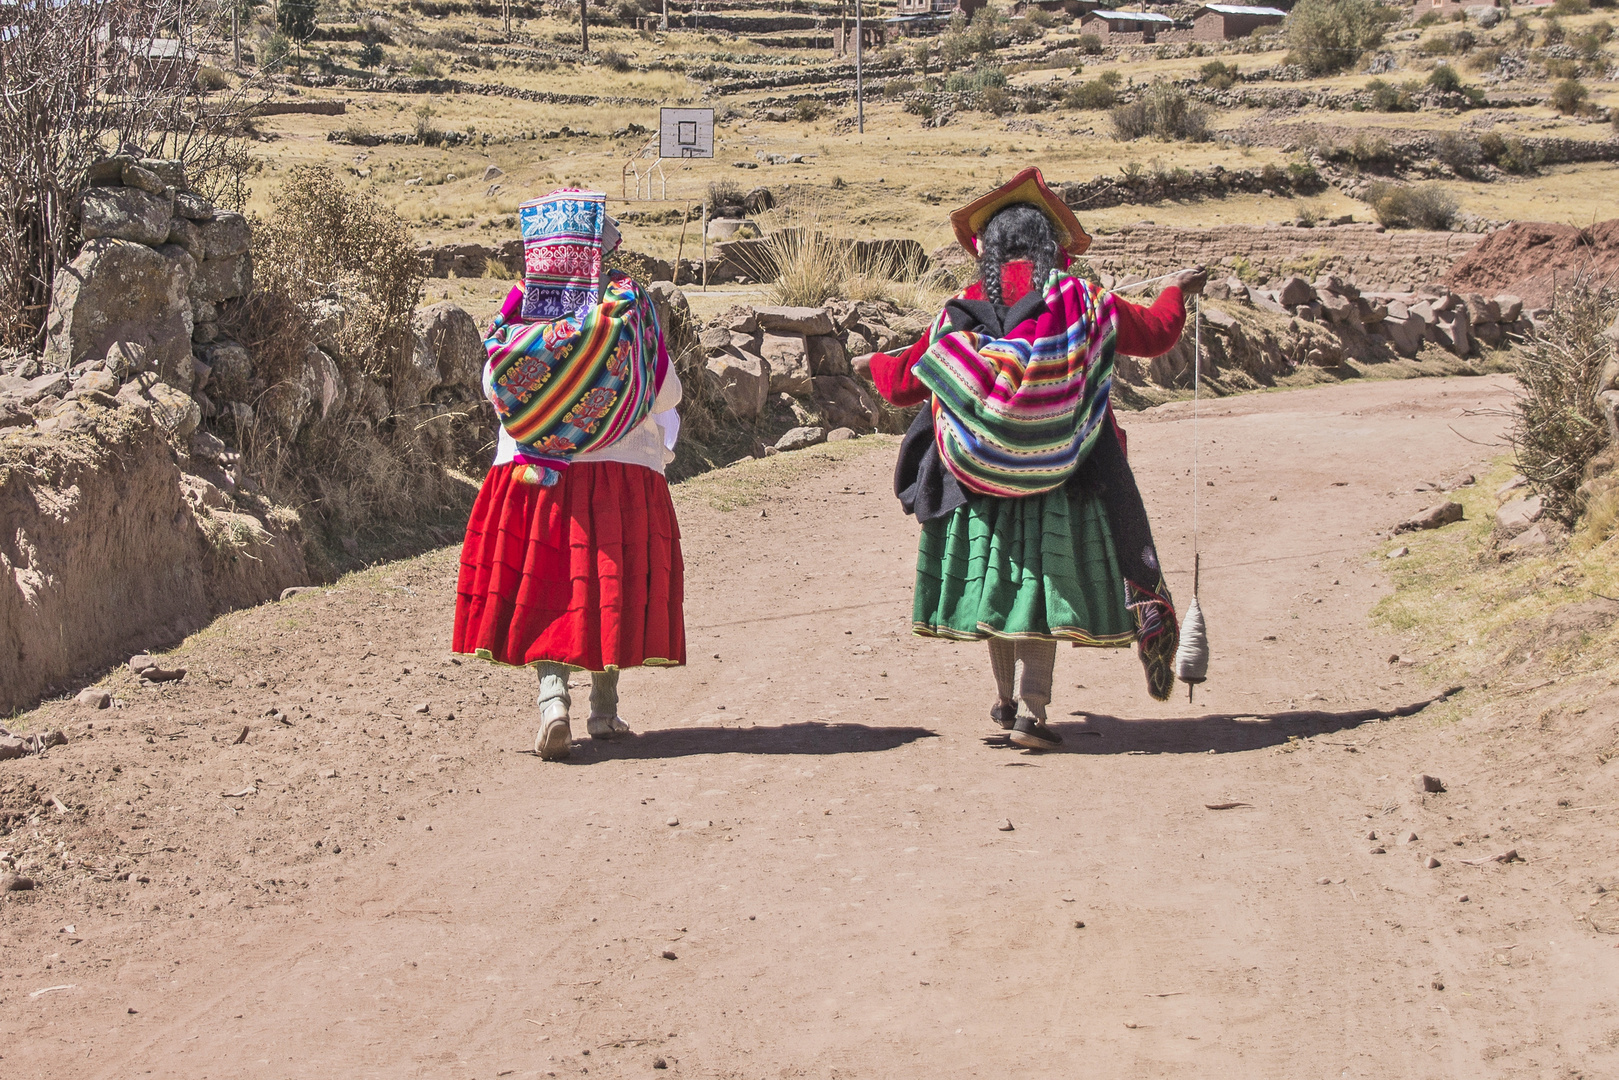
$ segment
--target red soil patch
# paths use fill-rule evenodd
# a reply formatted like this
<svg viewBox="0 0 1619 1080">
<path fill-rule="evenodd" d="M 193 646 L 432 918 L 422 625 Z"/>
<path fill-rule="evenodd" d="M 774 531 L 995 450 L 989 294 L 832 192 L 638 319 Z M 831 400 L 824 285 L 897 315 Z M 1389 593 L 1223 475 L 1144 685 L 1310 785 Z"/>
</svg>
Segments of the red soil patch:
<svg viewBox="0 0 1619 1080">
<path fill-rule="evenodd" d="M 1594 274 L 1599 280 L 1619 276 L 1619 219 L 1609 219 L 1585 229 L 1542 222 L 1517 222 L 1487 236 L 1453 266 L 1445 281 L 1454 291 L 1492 294 L 1506 292 L 1521 296 L 1529 308 L 1549 306 L 1555 287 L 1569 283 L 1580 273 Z"/>
</svg>

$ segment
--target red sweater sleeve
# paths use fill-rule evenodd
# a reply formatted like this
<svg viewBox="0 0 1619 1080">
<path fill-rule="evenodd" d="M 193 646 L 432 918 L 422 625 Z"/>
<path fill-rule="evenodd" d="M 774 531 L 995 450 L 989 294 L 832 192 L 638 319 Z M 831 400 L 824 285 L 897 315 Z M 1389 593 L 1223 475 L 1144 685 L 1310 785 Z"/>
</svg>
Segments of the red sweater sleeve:
<svg viewBox="0 0 1619 1080">
<path fill-rule="evenodd" d="M 1172 286 L 1163 290 L 1150 308 L 1119 300 L 1116 304 L 1118 323 L 1116 347 L 1118 352 L 1131 356 L 1147 358 L 1160 356 L 1169 351 L 1180 338 L 1186 318 L 1185 302 L 1180 289 Z"/>
<path fill-rule="evenodd" d="M 921 403 L 928 395 L 928 390 L 912 372 L 913 366 L 927 346 L 928 340 L 925 335 L 896 358 L 881 352 L 873 354 L 871 361 L 871 376 L 878 393 L 895 406 L 904 407 Z"/>
</svg>

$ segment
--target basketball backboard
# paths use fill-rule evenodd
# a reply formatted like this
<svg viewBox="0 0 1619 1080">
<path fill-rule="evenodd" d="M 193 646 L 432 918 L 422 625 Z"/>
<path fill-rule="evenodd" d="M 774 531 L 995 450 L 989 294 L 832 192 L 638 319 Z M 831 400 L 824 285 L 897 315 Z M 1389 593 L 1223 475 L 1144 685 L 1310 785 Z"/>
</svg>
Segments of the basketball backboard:
<svg viewBox="0 0 1619 1080">
<path fill-rule="evenodd" d="M 710 109 L 682 108 L 662 108 L 660 114 L 659 158 L 712 158 L 714 154 L 714 111 Z"/>
</svg>

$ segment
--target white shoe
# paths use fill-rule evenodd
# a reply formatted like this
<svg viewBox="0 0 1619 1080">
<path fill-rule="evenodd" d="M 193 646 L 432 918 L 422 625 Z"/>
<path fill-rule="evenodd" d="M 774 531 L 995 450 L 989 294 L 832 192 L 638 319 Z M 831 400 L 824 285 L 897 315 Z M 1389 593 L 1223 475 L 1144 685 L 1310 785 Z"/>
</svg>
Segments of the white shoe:
<svg viewBox="0 0 1619 1080">
<path fill-rule="evenodd" d="M 544 760 L 564 760 L 570 755 L 572 738 L 567 703 L 554 698 L 542 708 L 541 725 L 535 738 L 535 751 Z"/>
<path fill-rule="evenodd" d="M 587 730 L 592 739 L 605 740 L 613 739 L 631 732 L 630 726 L 618 716 L 604 717 L 592 715 L 587 722 Z"/>
</svg>

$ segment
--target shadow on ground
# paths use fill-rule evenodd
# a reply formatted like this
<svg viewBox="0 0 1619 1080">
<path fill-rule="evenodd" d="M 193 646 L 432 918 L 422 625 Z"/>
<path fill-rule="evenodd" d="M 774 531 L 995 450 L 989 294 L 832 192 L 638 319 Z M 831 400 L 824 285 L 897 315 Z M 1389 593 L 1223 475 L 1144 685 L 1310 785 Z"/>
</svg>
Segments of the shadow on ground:
<svg viewBox="0 0 1619 1080">
<path fill-rule="evenodd" d="M 860 724 L 808 722 L 775 726 L 727 727 L 701 727 L 654 730 L 619 740 L 598 741 L 587 738 L 576 741 L 568 763 L 589 764 L 598 761 L 670 758 L 729 753 L 764 755 L 823 755 L 882 752 L 896 749 L 921 739 L 939 737 L 936 731 L 919 727 L 876 727 Z"/>
<path fill-rule="evenodd" d="M 1114 755 L 1140 752 L 1169 754 L 1250 751 L 1284 744 L 1290 739 L 1350 730 L 1374 720 L 1413 715 L 1459 691 L 1453 688 L 1436 697 L 1393 709 L 1367 709 L 1346 711 L 1300 710 L 1266 713 L 1232 713 L 1170 718 L 1132 719 L 1089 713 L 1085 721 L 1052 721 L 1050 726 L 1065 740 L 1061 752 Z M 1002 734 L 985 737 L 987 746 L 1023 751 Z"/>
</svg>

